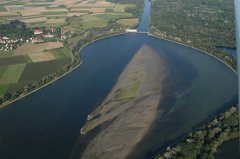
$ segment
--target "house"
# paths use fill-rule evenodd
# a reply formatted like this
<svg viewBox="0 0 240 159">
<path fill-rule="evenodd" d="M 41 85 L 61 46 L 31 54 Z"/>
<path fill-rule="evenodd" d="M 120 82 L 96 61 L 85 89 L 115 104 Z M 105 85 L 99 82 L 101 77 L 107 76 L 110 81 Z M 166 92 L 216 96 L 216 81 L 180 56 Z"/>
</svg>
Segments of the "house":
<svg viewBox="0 0 240 159">
<path fill-rule="evenodd" d="M 36 38 L 30 38 L 32 43 L 43 42 L 43 40 Z"/>
<path fill-rule="evenodd" d="M 35 29 L 37 30 L 34 30 L 34 35 L 38 35 L 43 33 L 43 31 L 39 29 Z"/>
<path fill-rule="evenodd" d="M 53 38 L 55 36 L 52 34 L 44 34 L 43 37 L 48 38 Z"/>
<path fill-rule="evenodd" d="M 9 38 L 5 36 L 1 39 L 6 40 L 10 39 Z"/>
</svg>

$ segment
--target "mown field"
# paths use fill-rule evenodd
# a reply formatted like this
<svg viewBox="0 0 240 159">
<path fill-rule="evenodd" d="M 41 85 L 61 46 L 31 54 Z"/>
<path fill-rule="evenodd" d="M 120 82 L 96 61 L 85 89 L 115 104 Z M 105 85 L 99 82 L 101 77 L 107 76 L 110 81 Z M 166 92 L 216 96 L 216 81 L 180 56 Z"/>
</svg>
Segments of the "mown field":
<svg viewBox="0 0 240 159">
<path fill-rule="evenodd" d="M 0 17 L 5 18 L 9 20 L 17 19 L 25 23 L 30 27 L 44 26 L 49 27 L 60 26 L 64 26 L 68 24 L 67 22 L 69 18 L 72 23 L 76 16 L 83 16 L 79 26 L 78 24 L 77 27 L 85 30 L 95 25 L 96 26 L 102 27 L 106 26 L 109 20 L 115 18 L 124 18 L 122 17 L 128 18 L 132 16 L 126 10 L 130 8 L 134 8 L 135 4 L 131 3 L 127 4 L 122 4 L 109 2 L 105 0 L 88 0 L 84 1 L 80 0 L 64 1 L 59 0 L 43 1 L 36 1 L 32 0 L 28 1 L 20 0 L 21 1 L 10 0 L 8 1 L 0 0 Z M 106 19 L 98 18 L 94 21 L 95 16 L 100 14 L 104 14 Z M 90 20 L 85 21 L 88 17 Z M 73 24 L 74 27 L 77 25 Z M 86 15 L 93 15 L 89 16 Z"/>
<path fill-rule="evenodd" d="M 103 27 L 107 26 L 110 20 L 116 18 L 114 19 L 123 18 L 128 18 L 132 17 L 132 14 L 130 13 L 108 13 L 106 14 L 90 15 L 86 15 L 79 17 L 73 17 L 69 19 L 69 22 L 72 27 L 78 28 L 83 30 L 87 30 L 92 28 L 95 27 Z"/>
<path fill-rule="evenodd" d="M 3 56 L 4 52 L 0 52 L 1 56 L 0 57 L 0 96 L 1 96 L 7 93 L 12 93 L 21 89 L 28 84 L 36 82 L 44 77 L 56 72 L 66 65 L 71 61 L 71 54 L 68 48 L 63 47 L 62 43 L 57 43 L 50 42 L 46 43 L 36 44 L 28 43 L 24 44 L 13 52 L 8 56 Z"/>
</svg>

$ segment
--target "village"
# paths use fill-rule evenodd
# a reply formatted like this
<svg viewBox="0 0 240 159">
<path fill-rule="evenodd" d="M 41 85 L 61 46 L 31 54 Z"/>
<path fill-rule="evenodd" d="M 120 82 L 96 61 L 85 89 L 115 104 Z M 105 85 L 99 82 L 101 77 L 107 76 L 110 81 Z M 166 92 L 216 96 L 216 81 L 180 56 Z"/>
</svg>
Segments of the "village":
<svg viewBox="0 0 240 159">
<path fill-rule="evenodd" d="M 32 36 L 30 37 L 25 37 L 17 38 L 19 37 L 10 36 L 4 35 L 6 36 L 0 36 L 0 49 L 1 53 L 5 53 L 3 52 L 14 50 L 20 46 L 25 43 L 33 43 L 52 42 L 62 42 L 68 38 L 66 37 L 71 37 L 73 33 L 73 32 L 62 27 L 53 27 L 49 28 L 43 28 L 45 29 L 36 28 L 32 30 Z"/>
</svg>

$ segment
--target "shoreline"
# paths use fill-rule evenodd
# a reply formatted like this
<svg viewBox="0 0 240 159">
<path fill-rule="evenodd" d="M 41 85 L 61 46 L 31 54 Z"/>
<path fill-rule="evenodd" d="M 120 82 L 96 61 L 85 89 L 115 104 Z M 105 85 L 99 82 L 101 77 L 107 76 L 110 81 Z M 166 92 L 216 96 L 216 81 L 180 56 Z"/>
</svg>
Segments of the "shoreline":
<svg viewBox="0 0 240 159">
<path fill-rule="evenodd" d="M 236 105 L 233 105 L 224 111 L 217 115 L 216 115 L 212 118 L 206 121 L 195 129 L 191 131 L 185 135 L 181 137 L 172 143 L 167 146 L 163 148 L 155 154 L 148 159 L 157 159 L 158 156 L 159 158 L 159 156 L 164 154 L 165 153 L 169 151 L 167 149 L 168 147 L 173 148 L 177 146 L 181 143 L 186 142 L 186 141 L 189 137 L 189 134 L 193 134 L 200 130 L 202 130 L 202 129 L 216 120 L 220 121 L 219 119 L 221 115 L 222 115 L 226 112 L 228 112 L 233 108 L 238 107 L 236 103 Z M 231 140 L 235 140 L 240 137 L 240 136 L 236 136 L 232 137 L 227 136 L 227 137 L 221 144 L 217 146 L 215 151 L 213 151 L 213 154 L 215 154 L 217 150 L 218 149 L 226 142 L 230 141 Z"/>
<path fill-rule="evenodd" d="M 209 53 L 198 48 L 182 43 L 172 40 L 162 37 L 155 35 L 149 32 L 137 32 L 133 34 L 146 34 L 149 36 L 164 40 L 188 47 L 204 53 L 212 57 L 221 62 L 229 68 L 237 75 L 238 75 L 238 72 L 234 69 L 228 64 L 224 61 L 216 56 Z M 49 85 L 61 78 L 70 73 L 76 69 L 82 64 L 83 60 L 81 60 L 79 64 L 70 70 L 66 72 L 62 75 L 53 80 L 38 88 L 32 91 L 17 98 L 13 100 L 5 102 L 0 105 L 0 109 L 2 109 L 21 99 L 26 97 Z M 123 32 L 107 35 L 96 39 L 87 43 L 80 47 L 79 52 L 81 58 L 81 51 L 84 47 L 89 45 L 95 42 L 103 39 L 120 35 L 129 34 L 131 33 L 126 32 Z"/>
<path fill-rule="evenodd" d="M 17 101 L 22 99 L 34 93 L 35 93 L 40 90 L 53 83 L 62 78 L 76 69 L 82 64 L 82 61 L 80 61 L 80 63 L 73 68 L 66 72 L 60 76 L 51 81 L 40 87 L 32 91 L 17 98 L 8 102 L 3 103 L 0 107 L 0 110 L 6 108 L 6 107 L 11 105 L 12 103 L 17 102 Z"/>
<path fill-rule="evenodd" d="M 196 50 L 204 53 L 212 57 L 221 62 L 227 66 L 229 68 L 237 75 L 238 75 L 237 69 L 236 71 L 234 68 L 233 68 L 228 64 L 224 61 L 218 57 L 209 53 L 209 52 L 204 51 L 198 48 L 194 47 L 193 46 L 182 43 L 169 39 L 155 35 L 149 32 L 146 33 L 149 35 L 149 36 L 164 40 L 175 43 L 176 44 L 182 45 Z"/>
<path fill-rule="evenodd" d="M 20 96 L 17 98 L 16 99 L 5 102 L 0 105 L 0 110 L 6 108 L 12 104 L 34 93 L 35 93 L 40 90 L 55 82 L 60 79 L 67 75 L 78 68 L 83 63 L 83 59 L 82 61 L 80 57 L 80 63 L 71 69 L 60 76 L 51 81 L 50 81 L 42 86 L 21 96 Z M 120 32 L 122 33 L 117 33 L 110 35 L 112 34 L 105 36 L 101 37 L 87 43 L 80 47 L 79 51 L 78 51 L 81 58 L 81 50 L 86 46 L 90 44 L 99 40 L 106 39 L 104 38 L 112 37 L 120 35 L 127 34 L 127 32 Z"/>
</svg>

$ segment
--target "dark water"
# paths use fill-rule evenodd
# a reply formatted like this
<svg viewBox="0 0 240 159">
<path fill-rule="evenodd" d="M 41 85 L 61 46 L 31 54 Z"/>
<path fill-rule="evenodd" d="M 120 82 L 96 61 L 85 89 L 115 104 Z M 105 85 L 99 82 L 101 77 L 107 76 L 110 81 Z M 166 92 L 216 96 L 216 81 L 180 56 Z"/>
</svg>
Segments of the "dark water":
<svg viewBox="0 0 240 159">
<path fill-rule="evenodd" d="M 236 139 L 228 141 L 221 146 L 217 151 L 215 155 L 215 159 L 228 159 L 226 158 L 233 159 L 240 159 L 240 151 L 239 138 Z"/>
<path fill-rule="evenodd" d="M 164 83 L 164 87 L 162 103 L 159 107 L 159 118 L 149 133 L 149 136 L 139 144 L 132 156 L 139 159 L 138 156 L 144 156 L 170 139 L 175 138 L 184 132 L 191 130 L 191 128 L 216 112 L 231 102 L 235 102 L 237 94 L 237 76 L 228 68 L 220 62 L 205 54 L 190 48 L 162 40 L 151 37 L 146 34 L 132 34 L 128 34 L 112 37 L 97 41 L 83 48 L 81 52 L 83 63 L 80 67 L 68 75 L 47 87 L 3 109 L 0 109 L 0 159 L 67 159 L 72 151 L 80 130 L 84 123 L 88 114 L 101 102 L 114 85 L 121 72 L 133 56 L 143 44 L 148 44 L 160 54 L 166 60 L 168 76 Z"/>
<path fill-rule="evenodd" d="M 226 51 L 226 52 L 234 57 L 237 57 L 237 53 L 236 48 L 222 47 L 217 47 L 221 50 Z"/>
</svg>

